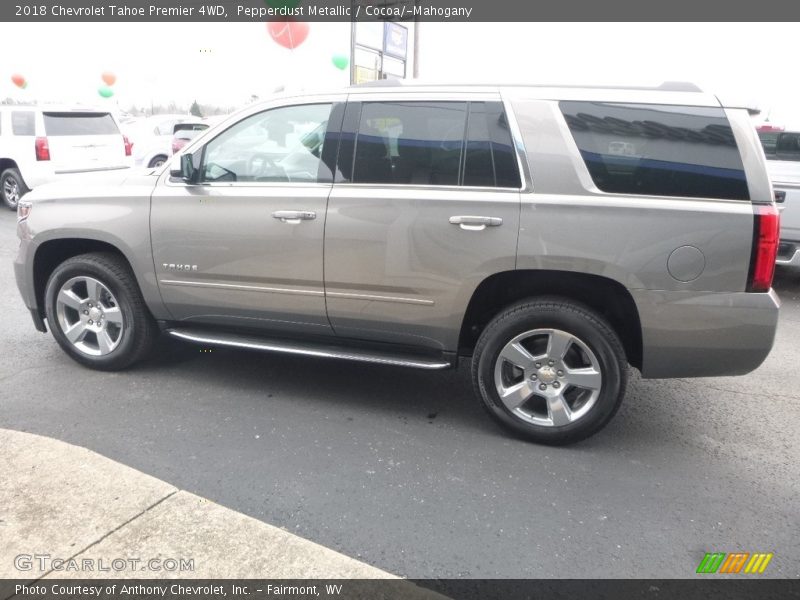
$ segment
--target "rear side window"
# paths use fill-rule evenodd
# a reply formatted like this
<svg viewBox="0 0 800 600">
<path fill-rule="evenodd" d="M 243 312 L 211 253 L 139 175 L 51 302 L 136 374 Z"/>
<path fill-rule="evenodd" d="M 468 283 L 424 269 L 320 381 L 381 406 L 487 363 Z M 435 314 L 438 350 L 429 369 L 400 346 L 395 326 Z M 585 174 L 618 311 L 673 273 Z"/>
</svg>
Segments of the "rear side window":
<svg viewBox="0 0 800 600">
<path fill-rule="evenodd" d="M 510 131 L 502 104 L 498 102 L 470 102 L 466 142 L 463 186 L 481 186 L 519 188 L 521 184 Z"/>
<path fill-rule="evenodd" d="M 800 133 L 794 132 L 759 132 L 759 136 L 766 155 L 772 160 L 800 161 Z"/>
<path fill-rule="evenodd" d="M 355 147 L 355 156 L 352 182 L 357 183 L 441 185 L 458 185 L 466 120 L 466 102 L 374 102 L 363 104 Z"/>
<path fill-rule="evenodd" d="M 440 102 L 410 101 L 406 102 L 364 102 L 355 120 L 357 132 L 352 166 L 350 162 L 350 142 L 342 144 L 339 167 L 343 169 L 342 178 L 356 183 L 504 187 L 520 187 L 519 173 L 508 127 L 501 102 Z M 351 167 L 352 178 L 347 177 Z M 359 110 L 357 104 L 352 114 Z"/>
<path fill-rule="evenodd" d="M 46 136 L 53 136 L 111 135 L 118 134 L 119 130 L 111 114 L 107 113 L 91 113 L 51 112 L 43 114 Z"/>
<path fill-rule="evenodd" d="M 11 115 L 12 135 L 27 136 L 35 136 L 35 116 L 33 111 L 12 111 Z"/>
<path fill-rule="evenodd" d="M 572 134 L 595 184 L 601 191 L 626 194 L 733 199 L 749 200 L 749 192 L 742 162 L 730 125 L 722 108 L 562 101 L 560 106 Z"/>
</svg>

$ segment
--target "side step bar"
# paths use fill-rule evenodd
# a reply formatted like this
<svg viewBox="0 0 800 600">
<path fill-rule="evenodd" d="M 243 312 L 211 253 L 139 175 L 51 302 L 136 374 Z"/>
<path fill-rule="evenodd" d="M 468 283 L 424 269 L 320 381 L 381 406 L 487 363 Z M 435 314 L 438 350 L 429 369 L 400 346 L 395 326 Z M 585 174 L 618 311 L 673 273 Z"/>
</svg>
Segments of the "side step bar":
<svg viewBox="0 0 800 600">
<path fill-rule="evenodd" d="M 376 350 L 290 340 L 274 339 L 204 330 L 169 328 L 165 332 L 175 338 L 195 343 L 213 346 L 221 346 L 253 350 L 364 362 L 430 370 L 453 368 L 454 362 L 444 357 L 433 357 L 393 353 L 386 350 Z"/>
</svg>

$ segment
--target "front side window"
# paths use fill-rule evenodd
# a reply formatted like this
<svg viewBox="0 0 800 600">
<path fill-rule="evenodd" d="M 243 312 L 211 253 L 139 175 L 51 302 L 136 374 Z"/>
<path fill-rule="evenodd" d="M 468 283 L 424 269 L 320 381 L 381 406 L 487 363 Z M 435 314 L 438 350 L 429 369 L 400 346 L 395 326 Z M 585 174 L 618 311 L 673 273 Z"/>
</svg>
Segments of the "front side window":
<svg viewBox="0 0 800 600">
<path fill-rule="evenodd" d="M 626 194 L 733 199 L 750 199 L 741 157 L 731 128 L 722 108 L 588 102 L 562 101 L 560 107 L 595 185 L 602 191 Z"/>
<path fill-rule="evenodd" d="M 33 111 L 12 111 L 11 116 L 12 131 L 13 135 L 26 136 L 35 136 L 35 116 Z"/>
<path fill-rule="evenodd" d="M 465 102 L 369 102 L 362 105 L 355 147 L 352 183 L 441 185 L 458 185 L 467 112 Z"/>
<path fill-rule="evenodd" d="M 246 118 L 213 139 L 205 146 L 201 176 L 202 182 L 313 182 L 330 179 L 330 172 L 321 159 L 324 139 L 332 104 L 315 104 L 272 109 Z"/>
</svg>

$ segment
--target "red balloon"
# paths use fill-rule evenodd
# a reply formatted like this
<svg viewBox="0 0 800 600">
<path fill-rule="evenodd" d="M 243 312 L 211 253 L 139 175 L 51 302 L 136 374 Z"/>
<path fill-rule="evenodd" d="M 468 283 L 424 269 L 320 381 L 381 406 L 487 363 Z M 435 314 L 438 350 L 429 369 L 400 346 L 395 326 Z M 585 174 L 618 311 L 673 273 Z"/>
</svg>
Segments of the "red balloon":
<svg viewBox="0 0 800 600">
<path fill-rule="evenodd" d="M 275 21 L 267 23 L 267 28 L 270 35 L 275 42 L 289 49 L 293 49 L 299 46 L 305 41 L 309 33 L 309 23 L 284 20 L 282 21 Z"/>
<path fill-rule="evenodd" d="M 14 74 L 11 78 L 12 82 L 19 88 L 26 88 L 27 84 L 25 77 L 20 74 Z"/>
<path fill-rule="evenodd" d="M 113 86 L 116 81 L 116 76 L 111 72 L 107 71 L 102 73 L 101 77 L 104 83 L 109 86 Z"/>
</svg>

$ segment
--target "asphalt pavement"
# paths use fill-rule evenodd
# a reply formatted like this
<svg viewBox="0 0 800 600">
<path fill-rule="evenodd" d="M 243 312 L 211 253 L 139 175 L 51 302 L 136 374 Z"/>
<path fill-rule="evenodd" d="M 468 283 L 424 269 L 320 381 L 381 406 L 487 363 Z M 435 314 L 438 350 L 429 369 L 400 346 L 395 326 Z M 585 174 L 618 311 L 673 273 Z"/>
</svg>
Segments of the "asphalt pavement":
<svg viewBox="0 0 800 600">
<path fill-rule="evenodd" d="M 466 363 L 455 371 L 433 373 L 344 362 L 223 350 L 202 353 L 198 347 L 164 339 L 152 359 L 124 373 L 101 373 L 82 368 L 68 358 L 50 336 L 36 332 L 16 290 L 11 263 L 16 249 L 14 213 L 0 211 L 0 297 L 4 309 L 0 339 L 0 422 L 2 428 L 35 433 L 82 446 L 178 487 L 397 575 L 415 578 L 484 577 L 691 577 L 706 551 L 775 553 L 764 577 L 800 577 L 800 272 L 780 271 L 776 285 L 783 303 L 775 348 L 765 364 L 749 376 L 730 378 L 644 381 L 633 373 L 626 400 L 612 423 L 595 437 L 568 448 L 543 447 L 510 438 L 487 418 L 472 392 Z"/>
</svg>

